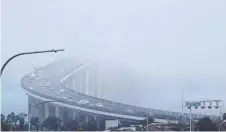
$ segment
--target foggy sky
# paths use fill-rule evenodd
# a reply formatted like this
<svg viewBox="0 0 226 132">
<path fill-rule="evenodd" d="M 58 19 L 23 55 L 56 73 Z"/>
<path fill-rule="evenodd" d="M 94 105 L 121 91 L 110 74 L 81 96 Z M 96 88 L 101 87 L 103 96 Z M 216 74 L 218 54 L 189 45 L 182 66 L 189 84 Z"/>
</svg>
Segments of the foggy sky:
<svg viewBox="0 0 226 132">
<path fill-rule="evenodd" d="M 2 0 L 1 55 L 1 63 L 5 62 L 11 56 L 19 52 L 50 49 L 57 48 L 66 48 L 66 53 L 24 56 L 16 59 L 8 64 L 2 76 L 1 96 L 2 106 L 2 113 L 27 111 L 27 98 L 20 85 L 20 79 L 27 73 L 31 72 L 34 66 L 43 66 L 57 59 L 70 57 L 73 58 L 84 58 L 103 59 L 111 61 L 120 66 L 125 67 L 134 73 L 136 84 L 131 87 L 126 87 L 121 94 L 125 94 L 124 102 L 152 108 L 177 111 L 181 111 L 181 89 L 183 88 L 185 92 L 185 100 L 219 99 L 226 100 L 226 23 L 226 0 L 189 0 L 185 1 L 177 0 L 141 0 L 137 1 L 133 0 L 113 0 L 109 1 L 101 0 L 82 0 L 78 1 L 72 0 Z"/>
</svg>

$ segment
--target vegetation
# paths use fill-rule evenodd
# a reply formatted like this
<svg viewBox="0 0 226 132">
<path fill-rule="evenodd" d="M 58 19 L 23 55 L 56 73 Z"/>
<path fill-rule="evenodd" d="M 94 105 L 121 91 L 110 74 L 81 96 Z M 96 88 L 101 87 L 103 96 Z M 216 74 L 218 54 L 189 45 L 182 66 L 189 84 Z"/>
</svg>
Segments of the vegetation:
<svg viewBox="0 0 226 132">
<path fill-rule="evenodd" d="M 58 118 L 54 116 L 50 116 L 48 117 L 43 121 L 43 125 L 42 126 L 43 130 L 54 130 L 52 131 L 60 130 L 61 122 L 62 121 Z"/>
<path fill-rule="evenodd" d="M 17 115 L 13 112 L 9 114 L 5 117 L 2 113 L 1 116 L 1 130 L 4 131 L 15 130 L 19 130 L 23 131 L 26 130 L 27 126 L 26 127 L 25 120 L 27 119 L 24 119 L 28 116 L 24 113 L 20 113 Z"/>
<path fill-rule="evenodd" d="M 40 129 L 38 129 L 40 125 L 39 118 L 37 117 L 33 117 L 30 119 L 31 125 L 31 127 L 36 130 L 38 131 Z"/>
<path fill-rule="evenodd" d="M 54 116 L 49 116 L 44 120 L 42 124 L 40 122 L 38 117 L 32 117 L 30 121 L 31 121 L 31 130 L 34 130 L 57 131 L 98 131 L 98 126 L 101 131 L 104 127 L 104 122 L 102 121 L 99 122 L 99 127 L 97 123 L 97 121 L 93 118 L 89 119 L 89 122 L 84 121 L 76 119 L 66 119 L 62 125 L 62 123 L 60 119 Z M 13 112 L 5 116 L 1 113 L 1 131 L 24 131 L 28 130 L 28 124 L 26 121 L 27 115 L 24 113 L 20 113 L 16 115 L 14 112 Z M 212 122 L 209 117 L 204 117 L 198 121 L 195 127 L 195 130 L 202 131 L 217 131 L 217 125 Z M 148 125 L 147 124 L 147 118 L 139 123 L 140 124 L 144 126 Z M 150 116 L 148 119 L 149 124 L 153 123 L 154 119 Z M 176 127 L 171 130 L 175 131 L 179 131 L 178 127 Z M 223 118 L 225 121 L 226 117 L 226 113 L 225 112 Z M 111 128 L 116 131 L 116 128 Z"/>
<path fill-rule="evenodd" d="M 223 116 L 223 120 L 226 120 L 226 113 L 224 113 Z"/>
<path fill-rule="evenodd" d="M 62 127 L 61 128 L 62 131 L 76 131 L 78 129 L 78 125 L 79 125 L 77 120 L 75 119 L 66 119 L 68 120 L 64 121 L 64 123 Z"/>
<path fill-rule="evenodd" d="M 205 117 L 201 119 L 200 119 L 196 125 L 196 126 L 195 130 L 202 131 L 217 131 L 217 129 L 216 124 L 212 123 L 211 119 L 209 117 Z"/>
<path fill-rule="evenodd" d="M 63 124 L 61 126 L 61 120 L 58 118 L 54 116 L 50 116 L 46 118 L 43 122 L 42 126 L 42 130 L 53 131 L 60 131 L 58 130 L 67 131 L 77 131 L 75 130 L 84 131 L 96 131 L 98 130 L 96 121 L 92 118 L 89 122 L 84 121 L 79 123 L 76 119 L 69 119 L 69 118 L 65 120 Z"/>
</svg>

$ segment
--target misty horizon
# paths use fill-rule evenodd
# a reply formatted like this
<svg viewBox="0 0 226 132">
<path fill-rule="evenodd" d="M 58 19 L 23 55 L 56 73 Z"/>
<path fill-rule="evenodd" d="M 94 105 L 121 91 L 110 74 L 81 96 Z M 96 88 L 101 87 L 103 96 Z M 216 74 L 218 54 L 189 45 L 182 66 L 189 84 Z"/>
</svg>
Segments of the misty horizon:
<svg viewBox="0 0 226 132">
<path fill-rule="evenodd" d="M 122 79 L 115 77 L 116 86 L 122 89 L 119 98 L 121 102 L 139 106 L 164 110 L 181 112 L 181 90 L 183 89 L 185 94 L 184 98 L 189 101 L 191 100 L 218 99 L 226 101 L 225 95 L 226 91 L 226 29 L 225 0 L 213 1 L 209 0 L 205 1 L 182 1 L 178 0 L 146 1 L 95 1 L 62 1 L 58 0 L 52 1 L 36 1 L 22 0 L 20 1 L 6 0 L 2 2 L 2 26 L 1 63 L 2 65 L 8 58 L 17 53 L 29 51 L 64 48 L 67 51 L 60 53 L 51 53 L 18 57 L 8 64 L 3 73 L 1 80 L 1 112 L 4 114 L 11 112 L 27 112 L 27 97 L 20 84 L 21 78 L 27 74 L 32 72 L 35 66 L 44 66 L 56 60 L 67 58 L 74 59 L 84 59 L 103 60 L 118 71 L 111 73 L 118 73 Z M 204 110 L 203 113 L 208 113 L 219 114 L 218 110 Z M 197 110 L 196 113 L 202 113 Z"/>
</svg>

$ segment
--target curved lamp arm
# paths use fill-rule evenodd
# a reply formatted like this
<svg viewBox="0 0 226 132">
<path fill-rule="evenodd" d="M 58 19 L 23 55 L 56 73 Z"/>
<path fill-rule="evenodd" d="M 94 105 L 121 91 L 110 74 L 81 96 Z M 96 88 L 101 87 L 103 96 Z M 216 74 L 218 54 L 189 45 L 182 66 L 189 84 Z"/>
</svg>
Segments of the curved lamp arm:
<svg viewBox="0 0 226 132">
<path fill-rule="evenodd" d="M 66 51 L 63 49 L 60 49 L 56 50 L 49 50 L 41 51 L 27 52 L 17 54 L 9 58 L 3 65 L 1 69 L 1 72 L 0 77 L 2 74 L 4 69 L 9 62 L 13 59 L 19 56 L 23 55 L 32 54 L 45 53 L 49 52 L 53 52 L 57 53 L 59 51 Z"/>
</svg>

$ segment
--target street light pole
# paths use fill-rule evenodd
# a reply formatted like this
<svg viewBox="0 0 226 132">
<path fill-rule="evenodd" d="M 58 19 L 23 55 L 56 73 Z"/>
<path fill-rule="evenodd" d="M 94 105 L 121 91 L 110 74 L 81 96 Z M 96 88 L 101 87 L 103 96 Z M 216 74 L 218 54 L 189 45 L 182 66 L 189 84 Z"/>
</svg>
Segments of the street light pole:
<svg viewBox="0 0 226 132">
<path fill-rule="evenodd" d="M 184 91 L 182 87 L 182 115 L 183 113 L 183 109 L 184 97 Z"/>
<path fill-rule="evenodd" d="M 191 110 L 191 106 L 190 108 L 190 131 L 192 131 L 192 117 Z"/>
<path fill-rule="evenodd" d="M 4 69 L 9 62 L 13 59 L 17 57 L 22 55 L 33 54 L 45 53 L 52 52 L 56 53 L 60 51 L 66 51 L 63 49 L 58 49 L 56 50 L 52 49 L 54 50 L 49 50 L 39 51 L 29 52 L 19 53 L 9 58 L 3 65 L 1 69 L 0 77 L 2 74 Z"/>
<path fill-rule="evenodd" d="M 147 115 L 147 131 L 149 131 L 149 125 L 148 127 L 149 123 L 148 120 L 149 116 L 148 112 Z"/>
<path fill-rule="evenodd" d="M 224 112 L 224 101 L 222 101 L 222 106 L 220 106 L 220 119 L 221 121 L 222 112 L 222 108 Z"/>
<path fill-rule="evenodd" d="M 28 131 L 30 131 L 31 124 L 30 119 L 30 112 L 31 104 L 28 104 L 28 115 L 27 113 L 28 117 Z"/>
</svg>

